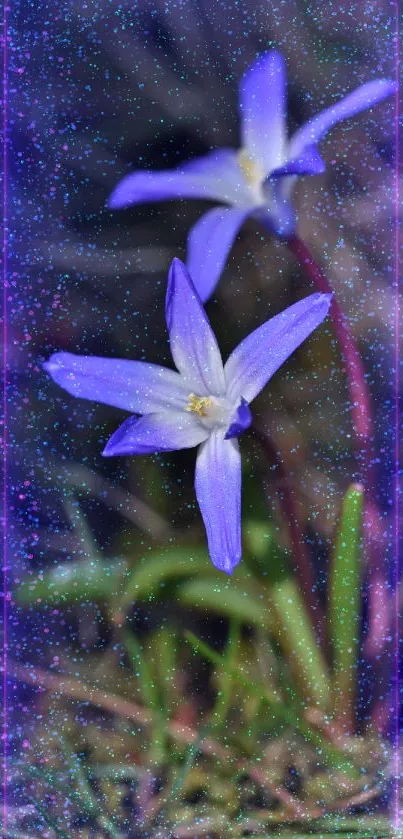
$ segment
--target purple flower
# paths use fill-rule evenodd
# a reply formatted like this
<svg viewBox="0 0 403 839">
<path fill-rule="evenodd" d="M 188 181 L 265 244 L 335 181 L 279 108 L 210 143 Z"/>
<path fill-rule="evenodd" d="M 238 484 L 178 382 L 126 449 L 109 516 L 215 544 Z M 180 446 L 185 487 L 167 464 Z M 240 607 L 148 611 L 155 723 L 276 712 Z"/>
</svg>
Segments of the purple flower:
<svg viewBox="0 0 403 839">
<path fill-rule="evenodd" d="M 325 165 L 316 145 L 336 123 L 372 106 L 392 93 L 395 88 L 394 82 L 382 78 L 365 84 L 311 119 L 289 139 L 286 132 L 285 66 L 281 54 L 274 51 L 262 55 L 250 66 L 240 82 L 241 150 L 216 149 L 205 156 L 183 164 L 176 170 L 155 172 L 136 172 L 124 178 L 115 189 L 109 200 L 110 208 L 119 208 L 138 203 L 183 198 L 201 198 L 227 205 L 208 210 L 190 231 L 188 242 L 188 268 L 202 300 L 207 300 L 215 288 L 234 240 L 243 222 L 250 216 L 264 223 L 276 235 L 288 237 L 295 233 L 296 219 L 291 200 L 292 192 L 298 176 L 319 174 L 324 171 Z"/>
<path fill-rule="evenodd" d="M 328 312 L 331 296 L 316 293 L 296 303 L 255 330 L 238 345 L 224 366 L 216 340 L 198 294 L 184 265 L 176 258 L 170 269 L 166 301 L 166 316 L 172 355 L 178 372 L 147 362 L 80 356 L 64 352 L 54 353 L 44 366 L 55 381 L 74 396 L 102 402 L 142 416 L 130 416 L 111 437 L 103 452 L 105 456 L 144 454 L 200 446 L 197 458 L 195 484 L 197 498 L 206 527 L 210 556 L 215 566 L 230 574 L 241 558 L 241 461 L 237 437 L 250 426 L 252 419 L 249 405 L 276 371 L 323 320 Z"/>
</svg>

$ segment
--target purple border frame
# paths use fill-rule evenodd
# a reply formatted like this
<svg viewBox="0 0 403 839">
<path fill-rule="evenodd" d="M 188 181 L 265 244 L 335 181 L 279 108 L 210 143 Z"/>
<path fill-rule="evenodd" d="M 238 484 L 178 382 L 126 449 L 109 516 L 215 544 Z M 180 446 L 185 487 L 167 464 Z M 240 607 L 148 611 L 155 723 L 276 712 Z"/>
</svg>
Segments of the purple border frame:
<svg viewBox="0 0 403 839">
<path fill-rule="evenodd" d="M 2 687 L 3 691 L 2 710 L 2 823 L 3 835 L 7 834 L 8 718 L 7 672 L 8 636 L 7 628 L 8 616 L 8 569 L 7 565 L 8 515 L 8 453 L 7 449 L 8 423 L 7 401 L 8 371 L 7 341 L 8 337 L 7 320 L 8 272 L 8 144 L 8 97 L 9 13 L 12 7 L 4 0 L 3 8 L 1 41 L 3 53 L 2 60 L 2 167 L 2 270 L 2 384 L 3 388 L 2 403 L 3 410 L 1 443 L 2 459 L 2 508 L 1 512 L 2 530 L 2 590 L 3 602 L 2 609 L 3 631 L 2 662 Z M 401 335 L 399 297 L 400 289 L 400 247 L 399 224 L 400 195 L 399 172 L 399 125 L 400 115 L 399 92 L 400 47 L 399 0 L 394 0 L 394 59 L 396 84 L 394 123 L 395 167 L 394 176 L 394 225 L 395 229 L 394 270 L 395 311 L 394 316 L 395 367 L 394 376 L 394 418 L 395 422 L 394 465 L 394 553 L 395 557 L 394 648 L 395 687 L 394 698 L 394 828 L 399 831 L 403 825 L 400 809 L 400 774 L 401 770 L 399 717 L 400 695 L 399 662 L 399 610 L 400 546 L 399 542 L 400 524 L 399 508 L 400 494 L 400 404 L 399 396 L 400 380 L 400 357 L 399 348 Z"/>
<path fill-rule="evenodd" d="M 4 0 L 2 27 L 3 68 L 2 91 L 3 108 L 2 131 L 2 162 L 3 166 L 2 197 L 3 232 L 2 237 L 2 337 L 3 341 L 2 356 L 2 383 L 3 387 L 2 404 L 3 411 L 2 422 L 2 545 L 2 570 L 3 602 L 2 616 L 3 620 L 2 680 L 3 694 L 2 749 L 2 767 L 3 771 L 2 790 L 2 800 L 3 833 L 7 832 L 7 759 L 8 755 L 7 742 L 8 733 L 7 728 L 8 717 L 7 696 L 7 663 L 8 641 L 7 627 L 8 619 L 8 589 L 7 544 L 8 501 L 7 482 L 8 484 L 7 420 L 7 267 L 8 244 L 7 163 L 8 94 L 7 78 L 8 64 L 8 13 L 10 8 L 7 4 L 9 0 Z"/>
<path fill-rule="evenodd" d="M 395 400 L 394 412 L 395 420 L 394 481 L 394 535 L 395 591 L 394 637 L 394 657 L 395 679 L 394 712 L 395 716 L 394 745 L 394 826 L 397 831 L 402 825 L 399 800 L 400 796 L 400 721 L 399 717 L 400 699 L 399 656 L 399 580 L 400 576 L 399 511 L 400 494 L 399 490 L 400 478 L 400 402 L 399 398 L 400 380 L 400 318 L 399 295 L 400 288 L 399 275 L 400 262 L 399 257 L 400 244 L 399 229 L 399 206 L 400 202 L 399 175 L 399 123 L 400 113 L 399 94 L 400 38 L 399 15 L 399 0 L 395 0 L 394 10 L 395 14 L 394 53 L 396 87 L 395 98 L 395 144 L 395 167 L 394 178 L 395 182 L 394 199 L 395 244 L 394 255 L 394 281 L 395 301 L 394 324 L 395 359 L 394 396 Z"/>
</svg>

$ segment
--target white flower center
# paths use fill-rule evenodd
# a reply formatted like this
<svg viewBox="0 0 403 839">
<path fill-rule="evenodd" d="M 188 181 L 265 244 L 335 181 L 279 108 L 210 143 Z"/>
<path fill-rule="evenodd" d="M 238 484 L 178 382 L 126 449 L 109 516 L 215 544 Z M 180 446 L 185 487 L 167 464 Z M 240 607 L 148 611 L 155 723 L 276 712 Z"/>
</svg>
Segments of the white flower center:
<svg viewBox="0 0 403 839">
<path fill-rule="evenodd" d="M 242 173 L 248 186 L 253 193 L 253 197 L 257 204 L 263 204 L 265 201 L 262 185 L 265 177 L 264 173 L 257 161 L 252 158 L 245 149 L 241 149 L 238 153 L 238 162 Z"/>
<path fill-rule="evenodd" d="M 201 396 L 194 393 L 190 393 L 188 399 L 187 411 L 196 414 L 198 419 L 202 426 L 210 430 L 216 427 L 228 427 L 232 420 L 236 407 L 223 397 Z"/>
</svg>

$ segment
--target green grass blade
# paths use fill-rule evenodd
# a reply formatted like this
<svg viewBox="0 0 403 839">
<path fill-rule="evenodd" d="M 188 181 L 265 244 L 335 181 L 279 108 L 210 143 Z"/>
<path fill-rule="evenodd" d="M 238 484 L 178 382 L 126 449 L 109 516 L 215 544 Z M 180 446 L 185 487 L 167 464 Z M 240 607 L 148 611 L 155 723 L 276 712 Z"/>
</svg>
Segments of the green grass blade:
<svg viewBox="0 0 403 839">
<path fill-rule="evenodd" d="M 351 484 L 343 499 L 340 524 L 332 560 L 329 588 L 329 603 L 330 635 L 334 656 L 332 686 L 332 701 L 335 718 L 345 730 L 351 731 L 354 723 L 354 706 L 356 683 L 356 669 L 359 652 L 360 610 L 360 551 L 362 532 L 363 498 L 363 489 L 361 485 Z"/>
<path fill-rule="evenodd" d="M 270 598 L 273 612 L 272 616 L 273 634 L 289 664 L 302 696 L 308 704 L 314 704 L 323 709 L 328 706 L 330 699 L 330 683 L 326 663 L 317 641 L 297 583 L 293 578 L 286 578 L 270 587 Z"/>
<path fill-rule="evenodd" d="M 355 777 L 358 773 L 352 761 L 348 759 L 335 747 L 323 738 L 319 732 L 312 728 L 302 719 L 279 701 L 273 692 L 264 687 L 245 678 L 237 666 L 231 668 L 227 665 L 236 680 L 252 694 L 256 696 L 268 705 L 271 713 L 278 723 L 279 727 L 283 728 L 284 724 L 289 725 L 296 730 L 308 741 L 312 742 L 318 749 L 328 763 L 339 770 L 344 772 L 351 777 Z M 217 666 L 223 667 L 223 657 L 191 632 L 186 630 L 185 637 L 195 650 Z"/>
<path fill-rule="evenodd" d="M 258 599 L 262 591 L 260 584 L 254 587 L 253 583 L 242 578 L 238 581 L 232 577 L 230 581 L 223 580 L 221 575 L 220 579 L 209 579 L 201 578 L 188 581 L 181 586 L 177 595 L 182 604 L 204 610 L 215 612 L 222 616 L 259 628 L 270 628 L 270 612 L 265 603 Z"/>
<path fill-rule="evenodd" d="M 163 711 L 167 720 L 172 716 L 180 701 L 182 701 L 182 694 L 178 679 L 180 665 L 178 658 L 179 658 L 178 641 L 176 633 L 173 629 L 166 626 L 162 626 L 153 633 L 151 643 L 153 654 L 153 672 L 158 684 L 161 699 L 160 704 L 161 713 Z"/>
<path fill-rule="evenodd" d="M 212 713 L 212 722 L 214 727 L 218 728 L 224 725 L 228 712 L 230 706 L 233 681 L 233 670 L 236 663 L 237 654 L 239 649 L 240 633 L 240 625 L 237 620 L 231 619 L 229 626 L 229 632 L 225 655 L 223 658 L 224 664 L 224 668 L 222 672 L 216 675 L 219 682 L 219 690 L 217 694 L 217 698 Z"/>
<path fill-rule="evenodd" d="M 29 797 L 27 799 L 36 809 L 44 821 L 47 826 L 52 828 L 60 839 L 71 839 L 70 835 L 63 830 L 58 824 L 49 814 L 48 808 L 42 805 L 36 800 Z"/>
<path fill-rule="evenodd" d="M 324 709 L 328 706 L 330 699 L 330 683 L 325 660 L 316 639 L 299 587 L 291 575 L 287 552 L 278 545 L 272 525 L 250 520 L 245 525 L 245 544 L 248 550 L 247 561 L 258 575 L 264 570 L 265 587 L 269 590 L 269 597 L 266 601 L 265 611 L 270 617 L 272 633 L 283 652 L 292 670 L 294 679 L 303 698 L 310 704 L 314 704 Z"/>
<path fill-rule="evenodd" d="M 78 551 L 89 558 L 101 558 L 101 554 L 98 548 L 93 535 L 83 511 L 78 501 L 73 501 L 74 495 L 72 497 L 66 496 L 63 500 L 63 504 L 68 519 L 75 532 L 80 548 Z"/>
<path fill-rule="evenodd" d="M 7 827 L 7 834 L 0 820 L 0 836 L 8 837 L 6 839 L 37 839 L 37 833 L 35 837 L 33 834 L 23 833 L 17 830 L 14 830 Z M 63 834 L 68 839 L 72 838 L 67 834 Z"/>
<path fill-rule="evenodd" d="M 100 804 L 93 791 L 85 768 L 80 759 L 70 746 L 68 739 L 60 735 L 59 739 L 61 746 L 64 759 L 74 781 L 76 786 L 72 788 L 72 794 L 79 804 L 84 810 L 90 816 L 103 828 L 111 839 L 123 839 L 123 835 L 115 826 L 111 820 L 102 810 Z"/>
<path fill-rule="evenodd" d="M 77 560 L 63 562 L 44 572 L 42 576 L 23 580 L 16 590 L 15 595 L 17 602 L 23 605 L 37 604 L 39 600 L 42 605 L 53 603 L 71 603 L 87 601 L 96 602 L 107 602 L 124 588 L 124 579 L 127 572 L 127 563 L 125 559 L 111 559 L 107 560 L 97 558 Z"/>
<path fill-rule="evenodd" d="M 155 765 L 159 765 L 163 762 L 166 751 L 166 727 L 164 723 L 163 714 L 161 710 L 160 695 L 151 667 L 149 665 L 145 651 L 135 635 L 131 631 L 123 632 L 123 640 L 131 662 L 133 671 L 137 678 L 142 698 L 144 704 L 152 713 L 153 722 L 152 731 L 152 735 L 150 739 L 150 762 Z"/>
<path fill-rule="evenodd" d="M 216 573 L 210 561 L 206 550 L 189 546 L 180 546 L 161 550 L 150 551 L 144 559 L 139 561 L 130 576 L 121 600 L 121 608 L 123 612 L 134 601 L 157 596 L 163 598 L 163 587 L 167 586 L 170 582 L 193 576 L 201 572 L 207 573 L 211 570 Z"/>
</svg>

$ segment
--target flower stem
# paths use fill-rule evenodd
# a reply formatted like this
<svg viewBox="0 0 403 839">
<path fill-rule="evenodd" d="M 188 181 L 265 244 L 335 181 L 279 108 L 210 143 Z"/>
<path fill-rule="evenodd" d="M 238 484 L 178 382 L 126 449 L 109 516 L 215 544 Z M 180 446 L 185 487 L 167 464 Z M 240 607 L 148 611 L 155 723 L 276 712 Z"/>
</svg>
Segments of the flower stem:
<svg viewBox="0 0 403 839">
<path fill-rule="evenodd" d="M 361 481 L 366 490 L 366 504 L 364 528 L 366 545 L 369 558 L 369 577 L 370 623 L 368 635 L 374 645 L 382 645 L 382 622 L 377 620 L 378 592 L 384 593 L 388 590 L 387 575 L 382 558 L 383 556 L 381 530 L 376 524 L 380 518 L 376 505 L 371 499 L 376 487 L 376 478 L 372 456 L 373 428 L 371 401 L 361 358 L 354 338 L 350 330 L 348 321 L 335 296 L 333 296 L 330 312 L 335 333 L 344 362 L 351 403 L 351 413 L 355 442 L 356 457 L 361 466 Z M 328 293 L 333 291 L 323 270 L 317 263 L 306 244 L 296 234 L 287 240 L 287 246 L 309 278 L 320 292 Z M 380 667 L 374 663 L 378 679 L 381 680 Z"/>
<path fill-rule="evenodd" d="M 370 464 L 370 454 L 372 435 L 372 423 L 370 398 L 362 362 L 355 340 L 352 334 L 347 320 L 335 296 L 333 296 L 330 312 L 336 337 L 344 360 L 347 379 L 351 402 L 351 412 L 357 455 L 363 458 L 363 467 L 367 481 Z M 305 243 L 296 234 L 287 240 L 287 246 L 296 258 L 306 274 L 320 292 L 325 293 L 333 292 L 327 277 L 312 255 Z"/>
</svg>

